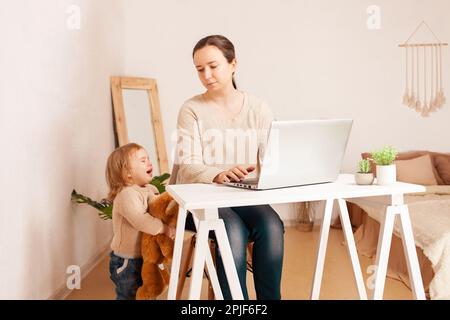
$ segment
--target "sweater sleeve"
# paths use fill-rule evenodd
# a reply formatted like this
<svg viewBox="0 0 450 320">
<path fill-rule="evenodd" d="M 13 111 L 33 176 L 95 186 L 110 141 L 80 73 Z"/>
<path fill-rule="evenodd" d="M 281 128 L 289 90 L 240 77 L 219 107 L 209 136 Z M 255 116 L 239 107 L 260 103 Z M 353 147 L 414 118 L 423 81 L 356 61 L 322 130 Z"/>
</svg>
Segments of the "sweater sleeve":
<svg viewBox="0 0 450 320">
<path fill-rule="evenodd" d="M 132 225 L 134 229 L 148 234 L 155 235 L 161 233 L 163 229 L 163 224 L 161 220 L 154 217 L 147 213 L 147 202 L 140 193 L 131 189 L 127 189 L 122 191 L 116 198 L 114 202 L 115 206 L 119 206 L 119 211 L 128 222 Z"/>
<path fill-rule="evenodd" d="M 177 153 L 179 165 L 177 176 L 177 183 L 212 183 L 215 177 L 225 170 L 212 166 L 205 165 L 203 161 L 203 153 L 199 127 L 199 122 L 196 114 L 188 105 L 184 105 L 180 110 L 177 123 L 178 135 L 178 151 Z"/>
</svg>

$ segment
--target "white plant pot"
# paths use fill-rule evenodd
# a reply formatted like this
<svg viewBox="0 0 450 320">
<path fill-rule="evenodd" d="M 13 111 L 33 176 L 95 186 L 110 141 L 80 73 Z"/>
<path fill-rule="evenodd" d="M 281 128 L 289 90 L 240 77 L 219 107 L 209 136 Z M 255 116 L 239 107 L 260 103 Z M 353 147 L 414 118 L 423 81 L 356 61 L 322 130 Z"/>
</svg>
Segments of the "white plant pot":
<svg viewBox="0 0 450 320">
<path fill-rule="evenodd" d="M 396 166 L 397 165 L 394 164 L 390 165 L 377 165 L 376 168 L 377 184 L 380 185 L 388 185 L 396 182 Z"/>
<path fill-rule="evenodd" d="M 372 173 L 359 173 L 359 172 L 355 174 L 355 180 L 356 184 L 361 185 L 370 185 L 373 183 L 374 179 L 374 174 Z"/>
</svg>

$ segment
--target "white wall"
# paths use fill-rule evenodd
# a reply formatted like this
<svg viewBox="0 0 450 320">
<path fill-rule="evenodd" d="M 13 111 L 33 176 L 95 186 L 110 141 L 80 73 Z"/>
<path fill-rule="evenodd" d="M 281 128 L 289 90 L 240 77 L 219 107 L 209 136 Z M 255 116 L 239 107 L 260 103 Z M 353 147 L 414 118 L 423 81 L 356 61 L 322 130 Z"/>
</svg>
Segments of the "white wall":
<svg viewBox="0 0 450 320">
<path fill-rule="evenodd" d="M 421 20 L 425 20 L 443 41 L 450 42 L 450 21 L 447 16 L 450 11 L 450 2 L 446 0 L 423 1 L 419 0 L 344 0 L 340 1 L 324 0 L 314 1 L 302 0 L 278 1 L 266 0 L 228 1 L 192 0 L 187 1 L 177 0 L 160 1 L 134 0 L 126 4 L 126 74 L 152 77 L 158 80 L 165 134 L 168 142 L 176 126 L 176 115 L 184 100 L 203 91 L 192 63 L 191 54 L 194 45 L 201 37 L 211 34 L 222 34 L 230 38 L 235 44 L 238 62 L 237 81 L 240 88 L 261 96 L 267 100 L 279 120 L 316 118 L 352 117 L 355 121 L 343 166 L 345 172 L 354 172 L 361 153 L 388 144 L 394 145 L 402 150 L 425 149 L 450 152 L 449 103 L 440 111 L 425 119 L 401 104 L 404 88 L 404 51 L 398 47 L 414 30 Z M 369 31 L 367 9 L 372 4 L 381 8 L 381 29 Z M 444 82 L 450 79 L 449 47 L 444 50 Z M 289 213 L 283 208 L 283 216 Z M 434 40 L 431 36 L 422 39 Z"/>
<path fill-rule="evenodd" d="M 106 194 L 104 171 L 107 156 L 114 148 L 109 78 L 112 74 L 122 74 L 124 70 L 124 45 L 122 0 L 48 0 L 42 1 L 21 0 L 17 1 L 2 1 L 0 13 L 0 130 L 2 154 L 0 158 L 0 299 L 46 299 L 58 293 L 66 283 L 68 265 L 78 265 L 83 269 L 108 246 L 112 235 L 110 222 L 100 221 L 95 211 L 83 206 L 72 205 L 70 199 L 72 189 L 99 199 Z M 81 29 L 69 30 L 65 22 L 75 14 L 66 10 L 71 4 L 80 6 Z"/>
</svg>

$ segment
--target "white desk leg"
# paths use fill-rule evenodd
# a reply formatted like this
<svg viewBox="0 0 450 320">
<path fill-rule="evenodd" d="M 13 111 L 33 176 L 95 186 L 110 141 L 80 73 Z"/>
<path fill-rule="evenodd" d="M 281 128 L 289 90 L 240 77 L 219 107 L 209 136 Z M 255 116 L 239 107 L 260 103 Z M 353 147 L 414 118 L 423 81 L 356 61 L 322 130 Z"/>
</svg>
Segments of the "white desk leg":
<svg viewBox="0 0 450 320">
<path fill-rule="evenodd" d="M 320 238 L 317 253 L 317 257 L 315 270 L 313 280 L 313 285 L 311 295 L 311 299 L 315 300 L 319 299 L 320 294 L 320 290 L 325 258 L 329 231 L 332 213 L 332 209 L 334 201 L 334 199 L 326 199 L 325 211 L 320 233 Z"/>
<path fill-rule="evenodd" d="M 182 249 L 184 237 L 186 214 L 186 210 L 180 207 L 178 213 L 176 233 L 172 263 L 171 268 L 171 274 L 169 283 L 168 296 L 168 300 L 175 300 L 176 298 L 178 281 L 180 268 Z"/>
<path fill-rule="evenodd" d="M 222 293 L 209 249 L 208 240 L 209 230 L 215 231 L 217 240 L 224 264 L 227 277 L 229 283 L 232 296 L 235 299 L 243 299 L 242 292 L 230 248 L 224 225 L 222 220 L 218 218 L 218 209 L 208 209 L 204 211 L 196 211 L 196 215 L 201 219 L 199 221 L 195 219 L 197 230 L 197 238 L 192 271 L 191 283 L 189 293 L 189 300 L 200 300 L 202 279 L 205 264 L 206 263 L 216 298 L 217 299 L 223 299 Z"/>
<path fill-rule="evenodd" d="M 384 287 L 388 261 L 395 218 L 396 212 L 394 211 L 399 209 L 394 206 L 388 206 L 386 210 L 386 214 L 381 219 L 380 229 L 377 250 L 376 259 L 376 263 L 375 261 L 377 267 L 375 275 L 375 280 L 373 296 L 373 300 L 379 300 L 383 299 Z"/>
<path fill-rule="evenodd" d="M 208 272 L 209 278 L 210 279 L 214 294 L 216 300 L 223 300 L 223 296 L 217 274 L 211 254 L 210 250 L 207 250 L 206 257 L 206 264 Z"/>
<path fill-rule="evenodd" d="M 361 300 L 367 300 L 367 294 L 362 274 L 358 256 L 356 246 L 354 240 L 352 227 L 350 222 L 349 215 L 347 208 L 346 203 L 343 199 L 338 199 L 340 210 L 340 216 L 343 229 L 345 237 L 353 268 L 355 278 L 359 295 Z"/>
<path fill-rule="evenodd" d="M 208 221 L 200 221 L 198 225 L 197 232 L 197 239 L 195 247 L 195 252 L 193 260 L 192 273 L 190 288 L 189 293 L 189 300 L 199 300 L 201 293 L 202 277 L 204 269 L 206 255 L 206 251 L 209 250 L 208 241 L 208 236 L 209 230 Z"/>
<path fill-rule="evenodd" d="M 413 289 L 414 298 L 418 300 L 426 300 L 418 259 L 415 244 L 408 208 L 407 205 L 402 205 L 400 212 L 401 225 L 402 239 L 405 256 L 407 260 L 408 269 L 410 282 Z"/>
<path fill-rule="evenodd" d="M 232 297 L 235 300 L 244 300 L 243 295 L 233 258 L 231 249 L 226 232 L 223 220 L 218 220 L 217 223 L 216 236 L 224 267 Z"/>
<path fill-rule="evenodd" d="M 216 300 L 223 300 L 223 296 L 217 274 L 211 254 L 210 250 L 206 250 L 206 265 L 213 290 L 214 294 Z M 211 221 L 218 220 L 219 218 L 217 209 L 209 209 L 207 213 L 203 210 L 192 210 L 194 214 L 192 215 L 196 230 L 198 230 L 199 224 L 199 217 L 206 220 Z M 209 230 L 208 232 L 208 238 L 209 236 Z M 209 226 L 212 227 L 214 226 Z"/>
</svg>

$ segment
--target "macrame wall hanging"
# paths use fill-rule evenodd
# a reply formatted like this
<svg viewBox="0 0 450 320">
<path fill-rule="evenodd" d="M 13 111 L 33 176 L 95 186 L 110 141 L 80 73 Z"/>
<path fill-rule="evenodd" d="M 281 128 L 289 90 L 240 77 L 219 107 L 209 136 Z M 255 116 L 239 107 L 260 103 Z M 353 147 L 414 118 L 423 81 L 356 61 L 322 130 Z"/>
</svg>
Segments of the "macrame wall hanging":
<svg viewBox="0 0 450 320">
<path fill-rule="evenodd" d="M 408 39 L 398 47 L 403 47 L 405 51 L 406 65 L 406 80 L 405 91 L 403 97 L 403 104 L 415 110 L 424 117 L 428 117 L 430 112 L 434 112 L 440 109 L 447 102 L 444 94 L 442 72 L 443 65 L 442 60 L 442 49 L 449 44 L 442 43 L 425 21 L 422 21 Z M 417 32 L 423 26 L 428 28 L 436 42 L 430 43 L 410 43 L 410 41 Z"/>
</svg>

